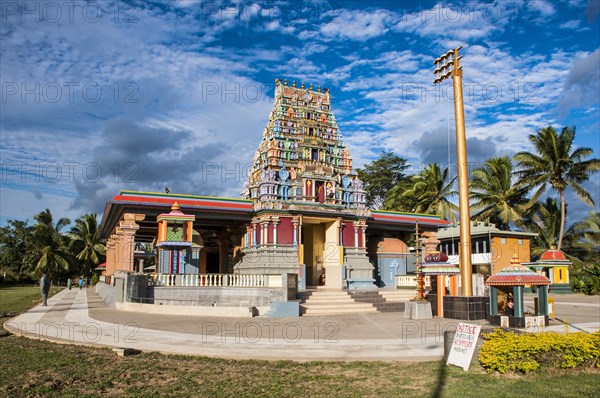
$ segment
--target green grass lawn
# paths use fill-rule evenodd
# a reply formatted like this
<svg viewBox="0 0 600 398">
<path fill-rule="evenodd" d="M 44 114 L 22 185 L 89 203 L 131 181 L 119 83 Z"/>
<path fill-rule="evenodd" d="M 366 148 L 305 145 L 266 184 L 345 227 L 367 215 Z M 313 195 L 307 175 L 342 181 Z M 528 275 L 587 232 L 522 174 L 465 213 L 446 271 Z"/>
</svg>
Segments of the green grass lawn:
<svg viewBox="0 0 600 398">
<path fill-rule="evenodd" d="M 7 287 L 0 285 L 0 316 L 14 316 L 28 310 L 35 305 L 41 302 L 41 296 L 39 287 L 30 286 L 26 287 L 8 286 Z M 51 287 L 49 294 L 49 298 L 63 289 L 62 287 Z"/>
<path fill-rule="evenodd" d="M 177 356 L 148 353 L 121 358 L 117 357 L 110 349 L 54 344 L 6 334 L 0 338 L 0 396 L 17 397 L 93 397 L 100 396 L 159 397 L 328 397 L 475 397 L 594 397 L 600 389 L 600 371 L 560 371 L 521 375 L 487 375 L 476 363 L 468 373 L 456 367 L 445 367 L 441 361 L 412 363 L 406 362 L 322 362 L 300 363 L 288 361 L 228 360 L 203 357 Z M 13 308 L 3 302 L 0 307 L 4 313 L 28 306 L 13 299 Z M 14 294 L 31 305 L 32 296 L 23 292 Z M 9 296 L 0 291 L 0 298 Z"/>
</svg>

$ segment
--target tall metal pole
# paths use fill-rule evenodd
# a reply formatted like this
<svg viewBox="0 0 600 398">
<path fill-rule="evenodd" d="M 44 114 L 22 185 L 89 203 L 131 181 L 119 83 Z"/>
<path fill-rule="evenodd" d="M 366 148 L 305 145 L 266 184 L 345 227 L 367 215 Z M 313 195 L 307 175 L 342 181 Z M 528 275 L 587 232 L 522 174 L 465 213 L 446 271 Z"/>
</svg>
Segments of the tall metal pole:
<svg viewBox="0 0 600 398">
<path fill-rule="evenodd" d="M 472 276 L 471 253 L 470 217 L 469 204 L 468 177 L 468 170 L 464 113 L 463 95 L 462 86 L 462 70 L 460 67 L 460 60 L 459 51 L 461 47 L 456 48 L 456 49 L 449 51 L 433 62 L 437 66 L 434 73 L 438 76 L 433 83 L 439 83 L 451 75 L 453 82 L 456 134 L 457 161 L 458 171 L 459 205 L 460 223 L 460 239 L 459 262 L 461 274 L 461 296 L 472 296 Z"/>
<path fill-rule="evenodd" d="M 416 300 L 423 300 L 425 297 L 424 277 L 422 273 L 420 257 L 420 242 L 419 225 L 418 220 L 416 220 L 415 229 L 416 245 L 415 243 L 416 251 L 416 261 L 417 283 L 417 293 Z"/>
</svg>

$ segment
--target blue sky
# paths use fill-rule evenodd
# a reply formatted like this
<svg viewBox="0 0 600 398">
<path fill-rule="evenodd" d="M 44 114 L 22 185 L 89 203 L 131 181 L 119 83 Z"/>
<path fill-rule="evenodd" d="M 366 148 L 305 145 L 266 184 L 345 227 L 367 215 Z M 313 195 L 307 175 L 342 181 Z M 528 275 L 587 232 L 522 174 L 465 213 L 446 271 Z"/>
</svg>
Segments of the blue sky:
<svg viewBox="0 0 600 398">
<path fill-rule="evenodd" d="M 106 201 L 122 189 L 162 191 L 167 185 L 172 192 L 237 197 L 242 190 L 249 164 L 258 145 L 271 108 L 275 77 L 331 89 L 332 109 L 358 168 L 387 149 L 408 159 L 414 172 L 430 161 L 446 165 L 454 156 L 454 121 L 451 90 L 447 84 L 433 86 L 432 60 L 448 50 L 462 44 L 467 142 L 470 162 L 475 166 L 488 158 L 531 149 L 526 136 L 548 125 L 577 127 L 576 145 L 592 147 L 597 158 L 600 151 L 600 21 L 598 0 L 459 2 L 413 1 L 163 1 L 141 2 L 117 1 L 0 1 L 1 142 L 2 184 L 0 194 L 0 221 L 29 218 L 48 207 L 56 217 L 76 217 L 85 212 L 102 212 Z M 569 195 L 571 221 L 591 210 Z M 586 186 L 600 203 L 600 180 L 597 174 Z"/>
</svg>

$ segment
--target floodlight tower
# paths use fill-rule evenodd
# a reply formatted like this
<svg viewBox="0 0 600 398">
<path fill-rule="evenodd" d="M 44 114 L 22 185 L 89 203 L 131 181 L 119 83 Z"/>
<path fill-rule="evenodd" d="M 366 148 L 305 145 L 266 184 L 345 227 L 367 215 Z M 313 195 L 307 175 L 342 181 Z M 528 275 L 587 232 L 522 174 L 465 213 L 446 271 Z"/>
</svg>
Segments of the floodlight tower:
<svg viewBox="0 0 600 398">
<path fill-rule="evenodd" d="M 456 140 L 458 171 L 459 202 L 460 224 L 460 239 L 459 262 L 461 274 L 461 296 L 472 296 L 472 276 L 471 253 L 470 217 L 469 204 L 468 171 L 464 114 L 462 79 L 463 72 L 460 62 L 459 50 L 463 47 L 461 46 L 442 55 L 434 61 L 435 68 L 434 72 L 435 76 L 434 84 L 440 83 L 451 76 L 453 81 L 454 102 L 456 133 Z"/>
</svg>

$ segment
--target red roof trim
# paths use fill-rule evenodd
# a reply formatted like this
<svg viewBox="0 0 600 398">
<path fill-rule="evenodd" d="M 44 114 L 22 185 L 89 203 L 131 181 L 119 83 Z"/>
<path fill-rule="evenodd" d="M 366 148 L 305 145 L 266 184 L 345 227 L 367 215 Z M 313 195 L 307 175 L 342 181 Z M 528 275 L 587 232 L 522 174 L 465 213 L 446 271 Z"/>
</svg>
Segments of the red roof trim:
<svg viewBox="0 0 600 398">
<path fill-rule="evenodd" d="M 419 222 L 424 224 L 443 225 L 447 225 L 451 224 L 448 221 L 437 218 L 432 218 L 416 216 L 394 215 L 390 214 L 372 213 L 372 218 L 376 221 L 406 222 L 410 222 L 413 223 L 418 220 Z"/>
<path fill-rule="evenodd" d="M 113 201 L 133 202 L 142 203 L 156 203 L 172 205 L 174 202 L 178 202 L 182 206 L 188 205 L 191 206 L 199 206 L 211 208 L 217 208 L 237 210 L 252 211 L 252 203 L 236 203 L 214 200 L 187 199 L 175 198 L 170 199 L 153 197 L 138 196 L 116 195 L 113 199 Z"/>
</svg>

